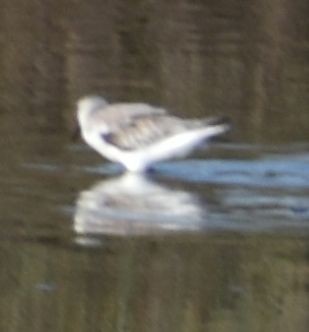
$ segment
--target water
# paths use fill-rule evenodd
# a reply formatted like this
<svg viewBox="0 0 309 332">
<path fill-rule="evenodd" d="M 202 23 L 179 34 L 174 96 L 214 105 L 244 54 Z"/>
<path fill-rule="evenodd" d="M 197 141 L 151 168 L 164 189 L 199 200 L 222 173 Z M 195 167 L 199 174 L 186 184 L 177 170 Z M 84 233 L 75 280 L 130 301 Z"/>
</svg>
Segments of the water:
<svg viewBox="0 0 309 332">
<path fill-rule="evenodd" d="M 26 158 L 15 166 L 2 169 L 1 192 L 1 216 L 2 224 L 1 249 L 1 283 L 5 290 L 2 299 L 1 310 L 6 318 L 1 321 L 3 330 L 14 325 L 15 330 L 43 330 L 57 331 L 76 329 L 81 331 L 103 329 L 154 330 L 205 329 L 216 330 L 223 324 L 235 330 L 251 328 L 254 321 L 263 330 L 300 322 L 305 321 L 307 316 L 307 279 L 309 219 L 308 202 L 309 179 L 306 167 L 308 156 L 305 147 L 292 145 L 272 148 L 263 146 L 228 144 L 216 144 L 209 152 L 203 151 L 186 160 L 161 163 L 157 165 L 154 172 L 146 177 L 123 174 L 119 166 L 105 162 L 81 143 L 71 143 L 56 135 L 35 137 L 45 139 L 47 153 Z M 49 151 L 56 144 L 62 148 Z"/>
<path fill-rule="evenodd" d="M 0 99 L 0 217 L 1 227 L 0 250 L 0 331 L 230 331 L 308 331 L 309 148 L 308 77 L 307 5 L 305 1 L 265 4 L 181 0 L 175 4 L 162 1 L 95 1 L 70 3 L 70 12 L 62 1 L 40 4 L 31 1 L 24 4 L 6 3 L 2 5 L 0 65 L 1 86 Z M 158 163 L 151 175 L 141 176 L 123 173 L 120 166 L 105 161 L 82 142 L 70 139 L 74 123 L 74 104 L 77 98 L 88 93 L 98 93 L 110 100 L 146 101 L 169 108 L 176 114 L 188 117 L 225 114 L 231 118 L 234 127 L 225 140 L 201 149 L 186 159 Z"/>
</svg>

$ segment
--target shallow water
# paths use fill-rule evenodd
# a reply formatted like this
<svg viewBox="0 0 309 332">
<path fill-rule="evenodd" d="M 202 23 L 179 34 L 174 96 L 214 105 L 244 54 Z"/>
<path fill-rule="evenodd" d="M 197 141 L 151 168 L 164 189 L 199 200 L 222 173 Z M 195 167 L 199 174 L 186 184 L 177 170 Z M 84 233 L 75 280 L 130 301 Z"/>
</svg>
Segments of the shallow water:
<svg viewBox="0 0 309 332">
<path fill-rule="evenodd" d="M 272 147 L 230 144 L 218 144 L 186 160 L 170 161 L 156 165 L 154 172 L 147 176 L 124 174 L 118 165 L 105 162 L 81 143 L 73 144 L 53 136 L 47 138 L 48 145 L 62 144 L 62 148 L 53 152 L 26 158 L 12 167 L 3 167 L 0 187 L 1 203 L 1 283 L 5 290 L 0 305 L 6 319 L 1 322 L 3 328 L 16 324 L 16 330 L 42 329 L 47 323 L 50 331 L 76 329 L 81 331 L 103 329 L 154 330 L 158 329 L 177 331 L 184 326 L 189 330 L 208 328 L 215 331 L 224 323 L 232 330 L 251 329 L 253 320 L 263 331 L 278 326 L 306 321 L 308 296 L 309 176 L 306 166 L 309 157 L 306 146 L 289 145 Z M 50 320 L 51 315 L 58 318 Z"/>
</svg>

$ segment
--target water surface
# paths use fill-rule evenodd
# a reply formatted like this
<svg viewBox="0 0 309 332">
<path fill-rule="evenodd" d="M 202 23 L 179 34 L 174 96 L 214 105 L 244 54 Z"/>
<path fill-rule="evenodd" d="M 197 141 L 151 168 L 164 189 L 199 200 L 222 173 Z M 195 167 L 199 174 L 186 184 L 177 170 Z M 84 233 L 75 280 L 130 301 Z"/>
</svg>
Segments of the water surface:
<svg viewBox="0 0 309 332">
<path fill-rule="evenodd" d="M 308 156 L 305 149 L 294 146 L 269 147 L 231 144 L 216 145 L 209 152 L 203 151 L 189 159 L 158 164 L 152 174 L 144 177 L 122 173 L 120 167 L 103 161 L 81 143 L 73 144 L 53 135 L 46 138 L 46 148 L 59 144 L 63 147 L 42 155 L 30 156 L 12 167 L 3 167 L 1 185 L 2 236 L 1 240 L 2 284 L 5 289 L 1 310 L 6 318 L 0 322 L 5 327 L 16 325 L 15 330 L 39 330 L 46 326 L 51 331 L 73 329 L 83 331 L 101 329 L 158 330 L 178 330 L 184 327 L 188 330 L 217 330 L 223 323 L 235 330 L 250 329 L 254 321 L 263 331 L 290 323 L 292 318 L 296 324 L 306 320 L 308 300 L 307 280 L 309 219 L 308 204 L 309 179 L 306 167 Z"/>
</svg>

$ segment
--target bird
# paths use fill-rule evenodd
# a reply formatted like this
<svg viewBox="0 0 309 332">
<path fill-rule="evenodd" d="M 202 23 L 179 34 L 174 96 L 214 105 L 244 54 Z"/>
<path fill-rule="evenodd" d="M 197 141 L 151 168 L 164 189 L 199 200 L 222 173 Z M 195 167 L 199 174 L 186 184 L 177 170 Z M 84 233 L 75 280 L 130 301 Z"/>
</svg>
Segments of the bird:
<svg viewBox="0 0 309 332">
<path fill-rule="evenodd" d="M 185 119 L 169 114 L 165 108 L 157 107 L 146 103 L 128 102 L 109 103 L 105 98 L 98 96 L 84 96 L 77 101 L 77 118 L 82 136 L 86 143 L 104 157 L 114 162 L 121 163 L 128 172 L 146 172 L 152 168 L 153 164 L 163 160 L 180 157 L 184 157 L 204 142 L 215 136 L 222 134 L 228 130 L 230 126 L 227 120 L 221 117 L 198 119 Z"/>
</svg>

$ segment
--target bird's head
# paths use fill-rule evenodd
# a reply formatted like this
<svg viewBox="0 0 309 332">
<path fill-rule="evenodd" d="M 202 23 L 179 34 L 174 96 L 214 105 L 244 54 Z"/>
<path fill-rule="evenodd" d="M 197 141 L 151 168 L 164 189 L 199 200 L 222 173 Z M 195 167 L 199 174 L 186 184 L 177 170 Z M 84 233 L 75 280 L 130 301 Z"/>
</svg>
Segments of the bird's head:
<svg viewBox="0 0 309 332">
<path fill-rule="evenodd" d="M 74 141 L 75 140 L 80 136 L 81 127 L 85 126 L 86 125 L 88 120 L 91 113 L 103 108 L 107 106 L 108 102 L 103 98 L 99 96 L 88 96 L 80 98 L 77 102 L 77 122 L 76 127 L 74 131 L 72 135 Z"/>
<path fill-rule="evenodd" d="M 77 116 L 80 127 L 81 126 L 88 120 L 89 116 L 92 112 L 94 112 L 99 109 L 101 109 L 107 106 L 108 105 L 107 101 L 103 98 L 98 96 L 85 96 L 87 97 L 80 98 L 77 103 Z"/>
</svg>

